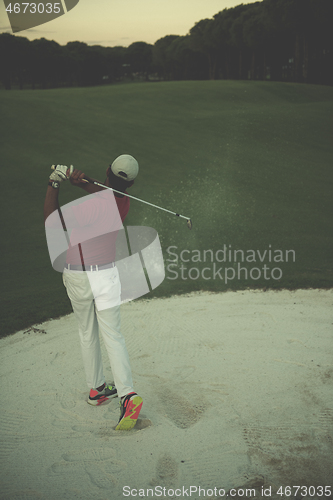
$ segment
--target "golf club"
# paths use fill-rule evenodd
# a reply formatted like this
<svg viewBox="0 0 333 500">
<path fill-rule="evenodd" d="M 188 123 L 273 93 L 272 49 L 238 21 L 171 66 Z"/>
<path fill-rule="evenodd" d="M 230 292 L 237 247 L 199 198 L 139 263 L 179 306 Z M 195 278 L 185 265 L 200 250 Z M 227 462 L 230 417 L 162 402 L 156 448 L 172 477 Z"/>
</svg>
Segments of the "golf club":
<svg viewBox="0 0 333 500">
<path fill-rule="evenodd" d="M 187 221 L 187 227 L 191 230 L 193 225 L 191 219 L 182 215 L 159 206 L 153 204 L 135 197 L 126 193 L 116 190 L 98 182 L 94 181 L 86 175 L 82 180 L 85 182 L 89 183 L 94 184 L 103 188 L 109 189 L 124 196 L 126 196 L 140 202 L 144 203 L 153 207 L 184 219 Z M 53 164 L 51 168 L 53 170 L 56 168 Z"/>
</svg>

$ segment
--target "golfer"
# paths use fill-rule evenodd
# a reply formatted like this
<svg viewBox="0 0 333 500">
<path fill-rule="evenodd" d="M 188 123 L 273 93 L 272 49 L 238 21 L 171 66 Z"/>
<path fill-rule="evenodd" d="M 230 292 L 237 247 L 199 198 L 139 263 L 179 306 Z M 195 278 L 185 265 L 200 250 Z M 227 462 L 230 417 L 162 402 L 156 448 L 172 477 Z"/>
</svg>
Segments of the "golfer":
<svg viewBox="0 0 333 500">
<path fill-rule="evenodd" d="M 63 276 L 63 281 L 79 326 L 79 333 L 87 384 L 90 390 L 88 403 L 97 406 L 107 402 L 118 395 L 120 399 L 120 417 L 116 430 L 129 430 L 135 426 L 142 404 L 142 398 L 134 392 L 129 358 L 124 338 L 120 330 L 120 298 L 121 290 L 119 276 L 115 261 L 115 239 L 129 210 L 130 202 L 128 197 L 84 181 L 84 173 L 71 167 L 57 165 L 50 177 L 44 205 L 44 217 L 46 226 L 52 223 L 51 213 L 58 212 L 64 229 L 70 231 L 70 239 Z M 137 161 L 131 155 L 120 155 L 106 171 L 105 185 L 123 193 L 133 184 L 139 169 Z M 62 212 L 59 207 L 58 196 L 60 184 L 68 179 L 73 186 L 80 187 L 92 196 L 81 198 L 82 202 L 72 204 Z M 115 386 L 107 384 L 103 371 L 99 334 L 102 336 L 108 355 L 114 379 Z"/>
</svg>

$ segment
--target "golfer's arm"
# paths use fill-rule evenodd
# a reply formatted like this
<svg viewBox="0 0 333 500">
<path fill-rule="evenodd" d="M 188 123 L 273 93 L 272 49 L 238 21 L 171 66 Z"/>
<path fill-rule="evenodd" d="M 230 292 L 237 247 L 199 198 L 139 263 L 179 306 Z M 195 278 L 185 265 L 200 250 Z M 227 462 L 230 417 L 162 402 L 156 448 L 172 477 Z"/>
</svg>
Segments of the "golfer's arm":
<svg viewBox="0 0 333 500">
<path fill-rule="evenodd" d="M 53 186 L 48 186 L 47 189 L 44 205 L 44 221 L 55 211 L 59 209 L 58 195 L 59 189 L 55 189 L 51 187 Z"/>
<path fill-rule="evenodd" d="M 83 182 L 85 183 L 80 183 L 78 186 L 85 190 L 87 193 L 92 194 L 96 192 L 98 192 L 104 189 L 104 188 L 101 187 L 93 184 L 89 182 Z M 100 182 L 100 181 L 96 179 L 91 179 L 92 181 L 101 183 Z"/>
</svg>

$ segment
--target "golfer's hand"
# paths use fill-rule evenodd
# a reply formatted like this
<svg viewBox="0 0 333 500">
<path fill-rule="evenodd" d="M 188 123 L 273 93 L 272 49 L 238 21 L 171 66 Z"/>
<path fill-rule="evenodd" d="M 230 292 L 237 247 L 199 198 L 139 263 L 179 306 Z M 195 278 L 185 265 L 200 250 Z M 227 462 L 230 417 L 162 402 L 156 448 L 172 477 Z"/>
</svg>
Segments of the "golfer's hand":
<svg viewBox="0 0 333 500">
<path fill-rule="evenodd" d="M 53 171 L 49 178 L 49 179 L 53 181 L 60 182 L 67 180 L 71 175 L 74 170 L 73 166 L 68 167 L 65 165 L 52 165 L 52 167 L 51 167 Z"/>
<path fill-rule="evenodd" d="M 86 184 L 86 180 L 85 182 L 83 179 L 85 175 L 82 171 L 75 169 L 71 172 L 70 179 L 71 184 L 75 186 L 79 186 L 80 184 L 81 188 L 83 184 Z"/>
</svg>

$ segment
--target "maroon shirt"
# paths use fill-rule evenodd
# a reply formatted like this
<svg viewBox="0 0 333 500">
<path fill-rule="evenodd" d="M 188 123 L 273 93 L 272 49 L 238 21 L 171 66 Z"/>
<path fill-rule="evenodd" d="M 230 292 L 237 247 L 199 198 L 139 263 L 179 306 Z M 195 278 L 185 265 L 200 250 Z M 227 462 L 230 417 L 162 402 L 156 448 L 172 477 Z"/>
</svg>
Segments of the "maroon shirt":
<svg viewBox="0 0 333 500">
<path fill-rule="evenodd" d="M 70 207 L 68 212 L 63 212 L 67 227 L 71 227 L 70 236 L 70 241 L 71 245 L 67 252 L 66 262 L 73 265 L 81 265 L 82 263 L 78 244 L 80 243 L 81 248 L 85 265 L 101 265 L 116 261 L 116 240 L 118 232 L 122 227 L 122 224 L 129 210 L 130 202 L 129 198 L 125 196 L 121 198 L 115 196 L 113 192 L 109 190 L 104 190 L 87 197 L 88 199 L 84 201 L 78 200 L 78 204 Z"/>
</svg>

